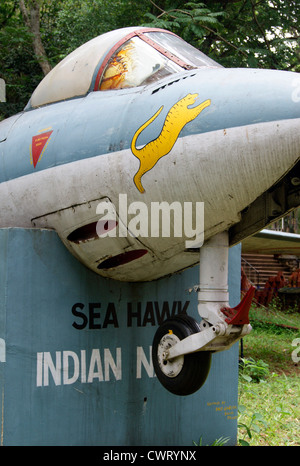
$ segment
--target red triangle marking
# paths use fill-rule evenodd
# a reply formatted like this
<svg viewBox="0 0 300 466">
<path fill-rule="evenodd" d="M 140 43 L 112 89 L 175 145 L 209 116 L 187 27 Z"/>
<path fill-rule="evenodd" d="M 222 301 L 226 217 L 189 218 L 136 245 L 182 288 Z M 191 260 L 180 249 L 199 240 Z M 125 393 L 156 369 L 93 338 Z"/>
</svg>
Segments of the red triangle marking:
<svg viewBox="0 0 300 466">
<path fill-rule="evenodd" d="M 37 162 L 38 162 L 43 150 L 51 135 L 53 131 L 51 131 L 53 130 L 46 132 L 32 137 L 32 146 L 31 150 L 32 154 L 32 160 L 34 168 L 36 167 Z"/>
</svg>

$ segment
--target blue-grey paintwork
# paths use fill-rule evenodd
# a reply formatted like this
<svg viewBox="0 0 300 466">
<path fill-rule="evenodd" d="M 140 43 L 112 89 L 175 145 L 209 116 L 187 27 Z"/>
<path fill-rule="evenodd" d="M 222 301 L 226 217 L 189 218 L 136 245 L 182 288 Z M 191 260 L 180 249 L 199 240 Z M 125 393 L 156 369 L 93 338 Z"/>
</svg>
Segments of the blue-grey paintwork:
<svg viewBox="0 0 300 466">
<path fill-rule="evenodd" d="M 185 126 L 181 132 L 180 137 L 250 124 L 264 122 L 296 118 L 300 118 L 300 104 L 291 100 L 294 89 L 295 73 L 265 70 L 213 68 L 180 73 L 152 85 L 126 90 L 120 90 L 91 92 L 87 96 L 53 104 L 37 109 L 28 110 L 18 116 L 0 124 L 0 170 L 0 182 L 16 178 L 36 171 L 90 157 L 130 148 L 131 141 L 136 130 L 145 122 L 164 104 L 164 110 L 157 119 L 143 131 L 138 140 L 138 145 L 143 145 L 158 137 L 167 113 L 174 104 L 189 93 L 198 93 L 198 99 L 195 105 L 207 99 L 211 99 L 211 105 L 202 112 L 201 116 Z M 34 169 L 30 162 L 29 148 L 33 136 L 43 129 L 52 126 L 53 132 L 45 154 Z"/>
</svg>

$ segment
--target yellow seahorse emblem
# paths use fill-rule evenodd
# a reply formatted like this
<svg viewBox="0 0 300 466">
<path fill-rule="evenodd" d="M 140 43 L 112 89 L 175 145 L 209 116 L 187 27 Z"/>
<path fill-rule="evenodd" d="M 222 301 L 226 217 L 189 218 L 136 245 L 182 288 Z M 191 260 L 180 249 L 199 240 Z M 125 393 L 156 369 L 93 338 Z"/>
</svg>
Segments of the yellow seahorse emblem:
<svg viewBox="0 0 300 466">
<path fill-rule="evenodd" d="M 199 94 L 189 94 L 177 102 L 169 111 L 166 118 L 161 132 L 158 138 L 148 143 L 143 147 L 139 149 L 136 148 L 136 142 L 142 131 L 154 121 L 162 111 L 163 106 L 148 120 L 136 131 L 132 140 L 131 147 L 132 152 L 140 161 L 139 169 L 134 177 L 134 182 L 138 190 L 142 193 L 145 191 L 141 182 L 141 178 L 145 173 L 153 168 L 160 158 L 168 154 L 172 149 L 181 131 L 186 124 L 196 118 L 202 111 L 204 109 L 210 105 L 211 100 L 206 100 L 196 107 L 188 108 L 190 105 L 194 104 Z"/>
</svg>

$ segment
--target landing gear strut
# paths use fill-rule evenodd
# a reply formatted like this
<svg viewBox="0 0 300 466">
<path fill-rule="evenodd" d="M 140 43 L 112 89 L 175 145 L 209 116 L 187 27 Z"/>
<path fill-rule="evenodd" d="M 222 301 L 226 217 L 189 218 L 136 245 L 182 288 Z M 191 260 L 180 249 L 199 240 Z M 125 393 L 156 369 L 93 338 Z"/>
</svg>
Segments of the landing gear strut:
<svg viewBox="0 0 300 466">
<path fill-rule="evenodd" d="M 228 261 L 228 233 L 221 233 L 210 240 L 200 248 L 200 283 L 198 289 L 198 313 L 202 319 L 199 323 L 190 316 L 181 314 L 166 320 L 158 329 L 154 337 L 152 348 L 152 357 L 154 369 L 159 380 L 164 387 L 173 394 L 184 396 L 194 393 L 203 385 L 209 373 L 212 353 L 228 349 L 237 341 L 251 331 L 248 315 L 255 289 L 251 287 L 239 305 L 231 309 L 228 304 L 228 288 L 227 281 Z"/>
</svg>

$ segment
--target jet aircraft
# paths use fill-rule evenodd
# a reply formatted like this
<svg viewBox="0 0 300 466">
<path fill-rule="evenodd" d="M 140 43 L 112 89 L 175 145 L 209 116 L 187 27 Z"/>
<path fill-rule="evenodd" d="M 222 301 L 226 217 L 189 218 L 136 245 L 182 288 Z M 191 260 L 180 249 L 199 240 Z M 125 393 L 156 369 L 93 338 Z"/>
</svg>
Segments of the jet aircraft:
<svg viewBox="0 0 300 466">
<path fill-rule="evenodd" d="M 202 318 L 200 325 L 188 316 L 178 317 L 164 326 L 154 338 L 153 351 L 154 366 L 160 380 L 167 389 L 180 395 L 192 393 L 202 385 L 208 373 L 211 353 L 226 348 L 250 331 L 247 313 L 253 290 L 235 310 L 228 308 L 226 266 L 228 247 L 261 230 L 268 224 L 299 205 L 300 105 L 300 79 L 297 73 L 260 69 L 242 69 L 224 68 L 171 32 L 155 28 L 131 27 L 105 33 L 81 46 L 59 63 L 37 86 L 24 111 L 0 123 L 0 228 L 21 228 L 54 229 L 71 253 L 86 266 L 101 276 L 122 281 L 149 281 L 165 277 L 199 263 L 200 258 L 199 313 Z M 162 206 L 162 202 L 170 208 L 170 216 L 176 206 L 204 204 L 204 223 L 195 234 L 196 242 L 188 248 L 185 234 L 162 235 L 163 225 L 156 231 L 150 229 L 152 206 Z M 174 230 L 179 218 L 170 221 Z"/>
</svg>

